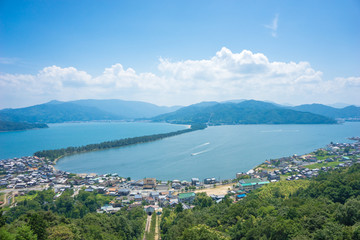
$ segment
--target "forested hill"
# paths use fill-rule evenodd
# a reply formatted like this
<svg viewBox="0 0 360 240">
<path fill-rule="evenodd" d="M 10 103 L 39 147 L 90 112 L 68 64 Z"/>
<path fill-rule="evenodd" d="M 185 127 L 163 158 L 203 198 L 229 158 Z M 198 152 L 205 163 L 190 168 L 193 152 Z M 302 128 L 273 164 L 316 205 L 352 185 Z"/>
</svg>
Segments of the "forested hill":
<svg viewBox="0 0 360 240">
<path fill-rule="evenodd" d="M 324 116 L 307 112 L 302 112 L 289 109 L 270 103 L 252 100 L 249 100 L 238 103 L 220 103 L 212 102 L 196 104 L 182 108 L 174 112 L 165 114 L 152 118 L 153 121 L 163 121 L 171 123 L 180 123 L 184 124 L 199 123 L 206 123 L 210 125 L 216 125 L 223 124 L 227 125 L 231 124 L 332 124 L 337 122 L 335 120 Z"/>
<path fill-rule="evenodd" d="M 48 125 L 39 123 L 31 123 L 19 122 L 1 121 L 0 119 L 0 132 L 5 131 L 14 131 L 31 129 L 40 128 L 48 128 Z"/>
<path fill-rule="evenodd" d="M 0 120 L 6 121 L 17 122 L 40 123 L 57 123 L 73 121 L 87 121 L 110 120 L 132 120 L 138 118 L 147 118 L 177 110 L 180 107 L 163 107 L 144 102 L 134 101 L 128 101 L 113 99 L 115 100 L 99 100 L 89 99 L 87 100 L 80 100 L 68 102 L 53 101 L 46 103 L 23 108 L 11 109 L 6 109 L 0 110 Z"/>
<path fill-rule="evenodd" d="M 185 210 L 181 208 L 165 209 L 162 215 L 161 230 L 163 240 L 180 239 L 269 239 L 277 240 L 282 239 L 360 239 L 360 164 L 356 164 L 352 167 L 321 174 L 317 178 L 310 180 L 284 181 L 269 184 L 249 194 L 242 200 L 233 204 L 227 198 L 217 205 L 208 196 L 198 195 L 195 200 L 195 208 L 191 210 Z"/>
<path fill-rule="evenodd" d="M 57 123 L 71 121 L 82 121 L 105 120 L 118 120 L 122 118 L 113 114 L 108 113 L 93 107 L 81 106 L 71 103 L 53 101 L 48 103 L 47 103 L 24 108 L 12 109 L 5 109 L 0 111 L 0 120 L 16 122 L 41 123 Z"/>
<path fill-rule="evenodd" d="M 336 108 L 320 104 L 307 104 L 305 105 L 301 105 L 293 107 L 290 107 L 290 109 L 298 111 L 310 112 L 316 114 L 318 114 L 332 118 L 360 118 L 360 107 L 357 107 L 353 105 L 342 108 Z"/>
<path fill-rule="evenodd" d="M 150 103 L 138 101 L 128 101 L 116 99 L 106 99 L 102 100 L 96 99 L 88 99 L 84 100 L 78 100 L 69 102 L 82 106 L 93 107 L 98 109 L 115 115 L 120 116 L 125 119 L 150 118 L 162 114 L 175 111 L 181 107 L 177 106 L 169 107 L 163 106 L 159 106 Z"/>
<path fill-rule="evenodd" d="M 360 107 L 350 106 L 340 109 L 319 104 L 303 105 L 292 107 L 287 107 L 271 103 L 252 100 L 231 101 L 219 103 L 217 102 L 204 102 L 181 108 L 177 106 L 173 107 L 163 107 L 148 103 L 136 101 L 112 100 L 99 100 L 89 99 L 66 102 L 53 101 L 42 104 L 24 108 L 0 110 L 0 120 L 11 122 L 46 123 L 56 123 L 74 121 L 120 120 L 133 120 L 146 118 L 156 122 L 183 123 L 187 124 L 198 123 L 205 123 L 211 125 L 228 124 L 327 124 L 335 123 L 334 118 L 360 118 Z"/>
</svg>

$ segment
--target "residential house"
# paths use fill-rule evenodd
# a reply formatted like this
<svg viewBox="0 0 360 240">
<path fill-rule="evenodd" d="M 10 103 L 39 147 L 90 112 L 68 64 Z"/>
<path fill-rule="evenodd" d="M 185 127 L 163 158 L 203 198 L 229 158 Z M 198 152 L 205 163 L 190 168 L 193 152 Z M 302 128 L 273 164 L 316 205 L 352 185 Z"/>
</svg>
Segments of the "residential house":
<svg viewBox="0 0 360 240">
<path fill-rule="evenodd" d="M 195 196 L 196 196 L 194 192 L 190 192 L 186 193 L 180 193 L 178 196 L 179 202 L 184 203 L 184 202 L 191 203 L 192 203 L 195 198 Z"/>
</svg>

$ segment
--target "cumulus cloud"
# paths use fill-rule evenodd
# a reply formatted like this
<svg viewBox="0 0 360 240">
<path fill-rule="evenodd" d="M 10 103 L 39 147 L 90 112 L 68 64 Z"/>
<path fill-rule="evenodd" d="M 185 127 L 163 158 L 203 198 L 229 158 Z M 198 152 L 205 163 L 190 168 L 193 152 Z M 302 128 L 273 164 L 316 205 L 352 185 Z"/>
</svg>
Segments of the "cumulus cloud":
<svg viewBox="0 0 360 240">
<path fill-rule="evenodd" d="M 185 105 L 208 100 L 250 99 L 269 100 L 280 102 L 300 103 L 311 102 L 359 102 L 360 77 L 340 77 L 333 80 L 324 80 L 321 71 L 313 69 L 308 62 L 282 62 L 270 61 L 263 53 L 253 53 L 247 49 L 239 53 L 234 53 L 224 47 L 209 59 L 176 61 L 160 58 L 158 67 L 160 74 L 148 73 L 138 73 L 132 68 L 125 68 L 119 63 L 105 69 L 103 73 L 98 76 L 92 76 L 86 72 L 72 67 L 63 68 L 56 66 L 46 67 L 34 75 L 28 74 L 0 74 L 0 98 L 2 107 L 12 107 L 28 105 L 44 102 L 52 99 L 65 100 L 71 100 L 83 98 L 112 98 L 147 101 L 162 105 L 169 105 L 178 104 Z"/>
<path fill-rule="evenodd" d="M 341 77 L 337 78 L 334 80 L 338 83 L 335 85 L 342 87 L 360 87 L 360 77 L 350 77 L 346 78 Z"/>
</svg>

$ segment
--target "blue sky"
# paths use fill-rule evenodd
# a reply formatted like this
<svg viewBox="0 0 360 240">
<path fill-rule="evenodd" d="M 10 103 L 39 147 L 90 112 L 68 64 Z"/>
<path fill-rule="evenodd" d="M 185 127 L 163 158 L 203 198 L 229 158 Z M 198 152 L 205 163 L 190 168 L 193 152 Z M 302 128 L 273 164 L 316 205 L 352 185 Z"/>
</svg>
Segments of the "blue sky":
<svg viewBox="0 0 360 240">
<path fill-rule="evenodd" d="M 185 105 L 201 101 L 251 98 L 293 104 L 316 102 L 329 104 L 339 102 L 360 104 L 359 92 L 360 86 L 360 1 L 354 1 L 153 1 L 31 1 L 1 0 L 0 8 L 0 108 L 25 106 L 45 102 L 52 99 L 69 100 L 84 98 L 112 98 L 147 101 L 162 105 L 180 104 Z"/>
</svg>

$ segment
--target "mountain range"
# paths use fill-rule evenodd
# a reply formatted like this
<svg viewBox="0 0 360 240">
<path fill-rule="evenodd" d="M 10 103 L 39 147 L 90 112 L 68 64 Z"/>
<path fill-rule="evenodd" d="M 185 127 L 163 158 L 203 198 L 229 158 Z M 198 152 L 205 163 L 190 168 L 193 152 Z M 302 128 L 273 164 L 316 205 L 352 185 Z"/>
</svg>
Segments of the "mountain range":
<svg viewBox="0 0 360 240">
<path fill-rule="evenodd" d="M 89 99 L 87 100 L 78 100 L 69 102 L 82 106 L 94 107 L 122 118 L 126 120 L 132 119 L 145 118 L 150 118 L 162 114 L 178 110 L 182 106 L 174 106 L 170 107 L 164 106 L 159 106 L 150 103 L 138 101 L 127 101 L 115 99 L 109 100 L 101 100 Z"/>
<path fill-rule="evenodd" d="M 279 105 L 275 103 L 250 100 L 234 100 L 222 102 L 203 102 L 184 107 L 177 106 L 171 107 L 165 107 L 139 101 L 109 100 L 102 100 L 88 99 L 65 102 L 55 101 L 23 108 L 0 110 L 0 122 L 6 122 L 6 126 L 14 126 L 10 124 L 11 122 L 36 123 L 57 123 L 73 121 L 87 121 L 120 120 L 126 121 L 137 120 L 145 120 L 157 122 L 181 123 L 185 124 L 198 123 L 206 123 L 210 125 L 229 124 L 284 124 L 288 123 L 297 124 L 306 124 L 335 123 L 334 119 L 339 118 L 347 119 L 352 118 L 360 118 L 360 107 L 354 106 L 349 106 L 342 108 L 336 108 L 320 104 L 309 104 L 292 107 Z M 25 127 L 30 125 L 24 125 L 15 124 L 15 126 Z"/>
<path fill-rule="evenodd" d="M 161 107 L 153 104 L 142 102 L 115 100 L 94 100 L 90 99 L 88 100 L 80 100 L 67 102 L 53 101 L 46 103 L 23 108 L 11 109 L 6 109 L 0 110 L 0 120 L 16 122 L 41 123 L 56 123 L 74 121 L 85 121 L 108 120 L 131 120 L 141 118 L 149 118 L 161 114 L 177 110 L 180 107 Z"/>
<path fill-rule="evenodd" d="M 332 118 L 360 118 L 360 107 L 357 107 L 353 105 L 342 108 L 336 108 L 320 104 L 304 104 L 306 105 L 302 105 L 288 108 L 290 109 L 298 111 L 314 113 L 314 114 L 318 114 Z"/>
<path fill-rule="evenodd" d="M 328 124 L 337 123 L 334 119 L 320 115 L 308 112 L 301 112 L 276 105 L 271 103 L 252 100 L 248 100 L 237 103 L 229 102 L 222 103 L 212 102 L 205 102 L 182 108 L 176 111 L 151 118 L 154 121 L 162 121 L 172 123 L 186 124 L 199 123 L 205 123 L 209 125 L 223 125 L 246 124 Z"/>
</svg>

